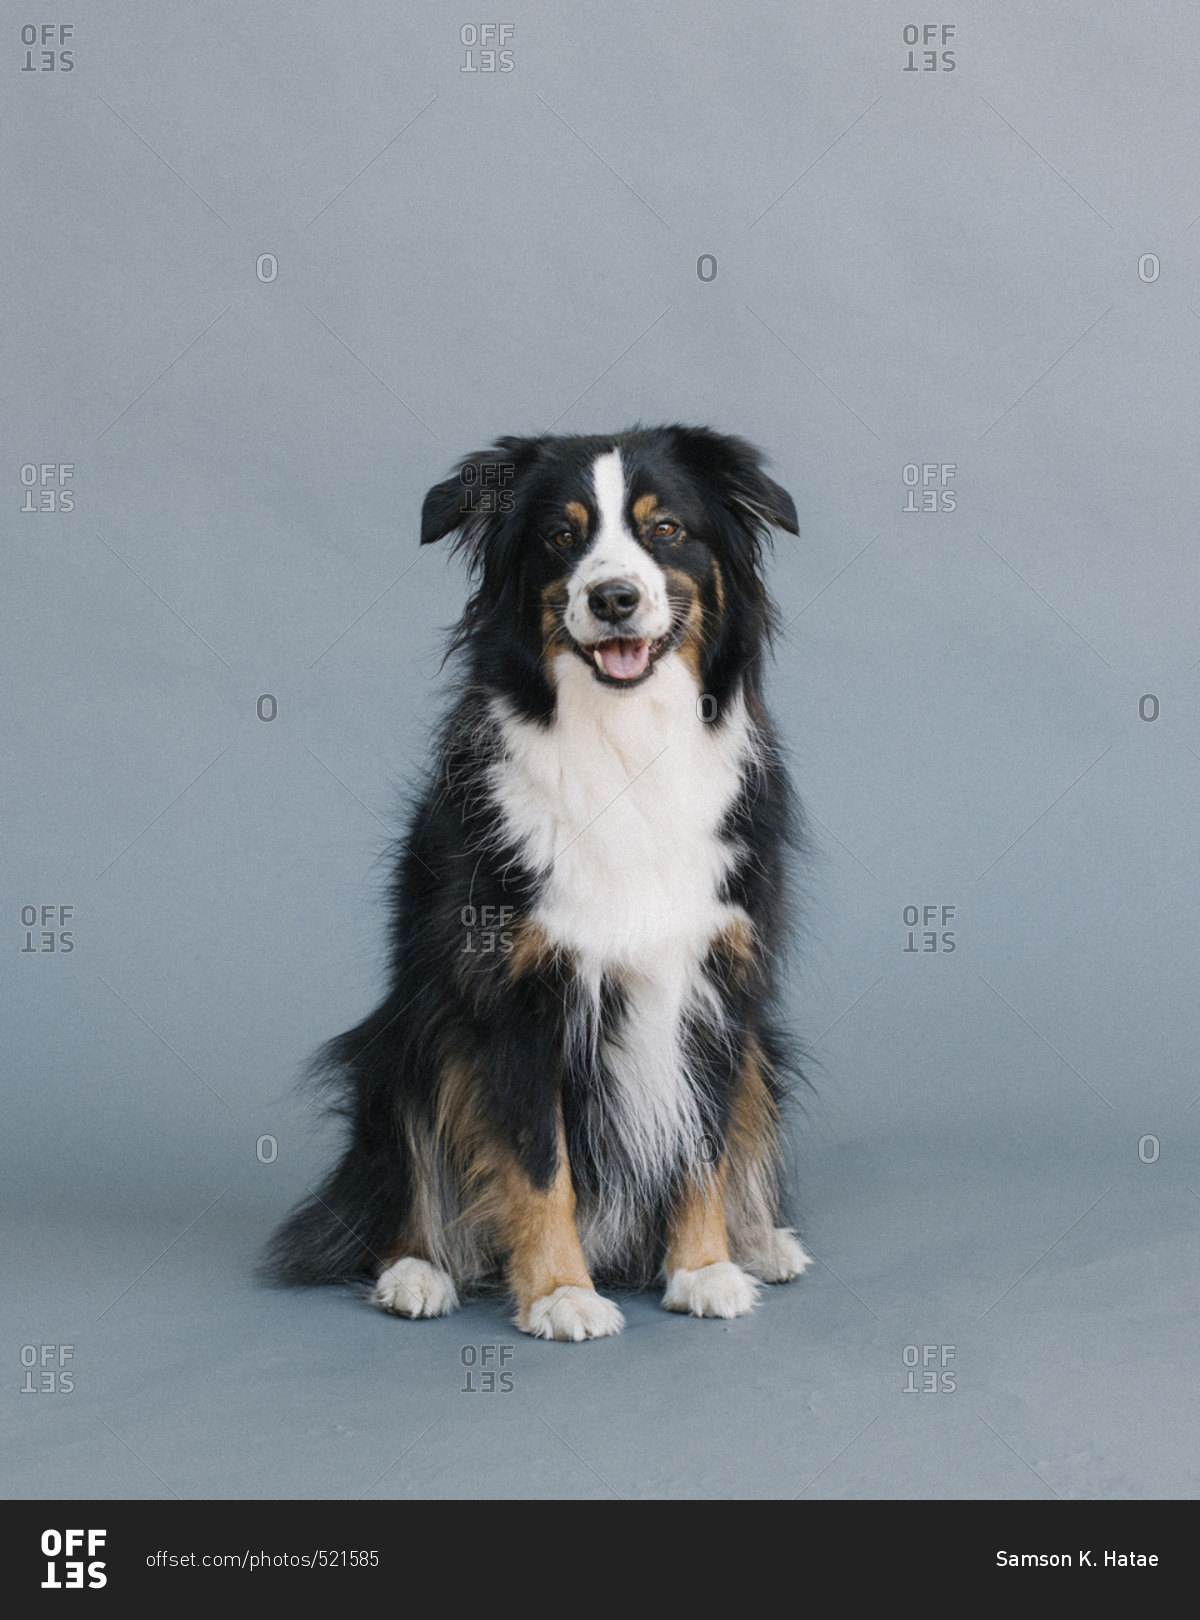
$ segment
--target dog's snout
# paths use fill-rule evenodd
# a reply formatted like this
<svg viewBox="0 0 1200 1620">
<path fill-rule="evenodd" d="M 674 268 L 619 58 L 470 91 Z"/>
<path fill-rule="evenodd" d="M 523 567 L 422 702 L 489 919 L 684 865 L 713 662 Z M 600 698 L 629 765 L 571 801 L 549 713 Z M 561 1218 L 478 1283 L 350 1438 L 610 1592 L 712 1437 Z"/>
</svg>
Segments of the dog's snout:
<svg viewBox="0 0 1200 1620">
<path fill-rule="evenodd" d="M 588 591 L 588 607 L 596 618 L 608 623 L 617 623 L 630 617 L 636 609 L 640 601 L 640 592 L 637 586 L 627 579 L 616 579 L 597 584 Z"/>
</svg>

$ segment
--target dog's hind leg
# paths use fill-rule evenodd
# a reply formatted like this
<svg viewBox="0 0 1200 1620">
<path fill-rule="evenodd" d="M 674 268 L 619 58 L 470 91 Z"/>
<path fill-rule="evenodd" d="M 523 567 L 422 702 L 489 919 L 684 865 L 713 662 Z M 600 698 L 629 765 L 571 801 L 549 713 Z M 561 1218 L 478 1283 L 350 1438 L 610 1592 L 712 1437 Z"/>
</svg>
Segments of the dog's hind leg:
<svg viewBox="0 0 1200 1620">
<path fill-rule="evenodd" d="M 391 1258 L 377 1278 L 372 1301 L 383 1310 L 415 1319 L 448 1315 L 459 1305 L 458 1290 L 449 1268 L 437 1262 L 446 1258 L 442 1253 L 446 1224 L 445 1185 L 437 1148 L 428 1129 L 410 1122 L 407 1134 L 408 1160 L 411 1167 L 409 1206 L 402 1234 L 390 1251 Z"/>
<path fill-rule="evenodd" d="M 779 1204 L 777 1183 L 780 1125 L 778 1108 L 768 1082 L 770 1070 L 757 1040 L 748 1044 L 727 1130 L 728 1169 L 726 1211 L 731 1252 L 741 1266 L 754 1277 L 766 1283 L 783 1283 L 803 1274 L 811 1261 L 792 1229 L 776 1225 Z"/>
</svg>

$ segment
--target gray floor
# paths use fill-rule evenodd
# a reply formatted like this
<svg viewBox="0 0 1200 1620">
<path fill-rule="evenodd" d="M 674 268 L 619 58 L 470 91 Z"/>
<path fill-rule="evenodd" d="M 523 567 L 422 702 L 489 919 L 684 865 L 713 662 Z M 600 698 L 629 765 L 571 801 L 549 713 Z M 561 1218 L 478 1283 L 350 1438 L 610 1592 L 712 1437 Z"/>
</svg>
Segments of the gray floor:
<svg viewBox="0 0 1200 1620">
<path fill-rule="evenodd" d="M 78 1497 L 1044 1498 L 1195 1496 L 1200 1485 L 1194 1303 L 1199 1276 L 1196 1197 L 1162 1165 L 1121 1167 L 1099 1156 L 1051 1166 L 1020 1142 L 1007 1154 L 949 1135 L 939 1141 L 869 1138 L 828 1145 L 812 1166 L 808 1236 L 821 1261 L 803 1281 L 769 1290 L 758 1315 L 731 1323 L 675 1318 L 646 1296 L 621 1299 L 629 1325 L 621 1338 L 580 1345 L 534 1343 L 511 1328 L 498 1301 L 475 1302 L 447 1320 L 409 1324 L 334 1292 L 278 1293 L 257 1288 L 247 1274 L 266 1213 L 243 1180 L 208 1213 L 166 1205 L 150 1214 L 115 1208 L 70 1220 L 27 1217 L 7 1249 L 38 1262 L 5 1282 L 8 1321 L 40 1324 L 39 1343 L 70 1346 L 74 1391 L 21 1393 L 14 1352 L 4 1395 L 8 1495 Z M 486 1389 L 486 1369 L 508 1372 L 510 1388 Z"/>
</svg>

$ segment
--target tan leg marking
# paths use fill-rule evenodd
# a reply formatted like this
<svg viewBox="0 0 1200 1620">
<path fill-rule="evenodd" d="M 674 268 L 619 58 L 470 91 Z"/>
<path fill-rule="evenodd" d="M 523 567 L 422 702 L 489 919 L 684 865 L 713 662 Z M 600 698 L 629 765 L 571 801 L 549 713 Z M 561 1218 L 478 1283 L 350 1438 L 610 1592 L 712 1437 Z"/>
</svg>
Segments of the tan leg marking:
<svg viewBox="0 0 1200 1620">
<path fill-rule="evenodd" d="M 560 1287 L 574 1287 L 594 1291 L 575 1225 L 575 1196 L 566 1155 L 564 1132 L 559 1122 L 558 1168 L 548 1190 L 537 1189 L 514 1162 L 502 1171 L 501 1202 L 502 1239 L 509 1252 L 509 1278 L 522 1323 L 528 1322 L 530 1308 Z"/>
<path fill-rule="evenodd" d="M 668 1278 L 678 1270 L 695 1271 L 712 1264 L 730 1261 L 724 1211 L 726 1171 L 723 1162 L 706 1180 L 706 1186 L 689 1180 L 672 1216 L 668 1231 L 666 1269 Z"/>
<path fill-rule="evenodd" d="M 558 1165 L 549 1189 L 537 1190 L 511 1160 L 501 1172 L 500 1225 L 509 1254 L 509 1279 L 519 1307 L 514 1324 L 537 1338 L 576 1341 L 605 1337 L 620 1332 L 625 1320 L 616 1305 L 596 1292 L 582 1251 L 575 1222 L 575 1199 L 560 1115 L 558 1131 Z"/>
<path fill-rule="evenodd" d="M 692 1316 L 730 1318 L 746 1315 L 754 1309 L 757 1297 L 757 1282 L 730 1260 L 724 1211 L 726 1172 L 724 1162 L 705 1178 L 703 1187 L 694 1181 L 686 1186 L 670 1222 L 666 1266 L 667 1287 L 661 1303 L 667 1310 Z"/>
</svg>

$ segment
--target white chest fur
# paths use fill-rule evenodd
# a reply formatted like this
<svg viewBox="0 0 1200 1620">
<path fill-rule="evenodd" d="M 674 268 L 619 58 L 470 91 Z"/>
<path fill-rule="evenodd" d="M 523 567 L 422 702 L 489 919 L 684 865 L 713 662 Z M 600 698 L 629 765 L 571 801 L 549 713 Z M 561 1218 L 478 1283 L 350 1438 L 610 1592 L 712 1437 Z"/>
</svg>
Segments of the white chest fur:
<svg viewBox="0 0 1200 1620">
<path fill-rule="evenodd" d="M 544 882 L 532 919 L 552 944 L 572 953 L 582 997 L 572 1039 L 594 1038 L 602 978 L 619 982 L 626 1008 L 620 1029 L 600 1044 L 609 1085 L 594 1095 L 592 1129 L 603 1144 L 608 1180 L 602 1206 L 581 1213 L 581 1235 L 590 1263 L 620 1250 L 624 1230 L 637 1219 L 673 1164 L 703 1162 L 704 1124 L 682 1034 L 688 1014 L 720 1023 L 721 1010 L 701 968 L 713 939 L 745 914 L 718 897 L 736 852 L 718 833 L 754 758 L 753 735 L 740 699 L 719 728 L 700 719 L 693 675 L 674 653 L 662 659 L 650 680 L 626 693 L 596 683 L 583 661 L 568 654 L 556 660 L 557 709 L 554 724 L 542 728 L 497 711 L 506 747 L 491 784 L 503 816 L 505 833 Z"/>
<path fill-rule="evenodd" d="M 734 853 L 717 833 L 740 788 L 753 743 L 741 701 L 719 728 L 699 717 L 695 680 L 677 655 L 666 656 L 648 681 L 631 692 L 616 692 L 596 682 L 583 662 L 568 654 L 556 659 L 557 711 L 553 724 L 545 728 L 500 715 L 507 755 L 491 781 L 510 836 L 535 871 L 548 874 L 534 919 L 552 943 L 574 953 L 584 976 L 626 970 L 656 978 L 689 977 L 716 935 L 741 914 L 717 898 Z"/>
<path fill-rule="evenodd" d="M 701 968 L 713 939 L 745 914 L 718 897 L 736 852 L 718 833 L 754 758 L 753 737 L 741 700 L 718 728 L 700 718 L 694 677 L 675 654 L 663 658 L 650 680 L 630 692 L 613 691 L 596 682 L 582 661 L 568 654 L 556 660 L 557 712 L 546 729 L 497 712 L 507 750 L 491 781 L 507 834 L 545 881 L 532 918 L 552 944 L 572 953 L 582 997 L 571 1037 L 589 1044 L 597 1029 L 601 982 L 606 977 L 620 984 L 626 1010 L 620 1028 L 600 1043 L 608 1085 L 592 1095 L 594 1140 L 603 1142 L 607 1192 L 600 1206 L 581 1212 L 581 1236 L 590 1264 L 620 1250 L 626 1228 L 637 1221 L 673 1164 L 704 1162 L 704 1122 L 682 1035 L 689 1014 L 719 1025 L 722 1012 Z"/>
</svg>

